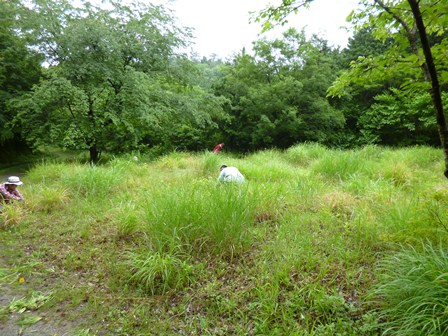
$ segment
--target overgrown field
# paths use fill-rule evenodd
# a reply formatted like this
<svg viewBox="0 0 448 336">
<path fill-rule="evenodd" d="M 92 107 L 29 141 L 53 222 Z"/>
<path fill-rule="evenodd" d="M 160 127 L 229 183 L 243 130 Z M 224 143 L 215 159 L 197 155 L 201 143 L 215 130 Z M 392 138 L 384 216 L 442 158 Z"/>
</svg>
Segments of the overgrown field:
<svg viewBox="0 0 448 336">
<path fill-rule="evenodd" d="M 267 150 L 244 156 L 174 153 L 152 161 L 143 158 L 121 157 L 99 166 L 77 163 L 43 162 L 29 171 L 20 190 L 25 194 L 26 202 L 9 206 L 0 215 L 0 284 L 11 300 L 3 300 L 0 323 L 15 313 L 25 328 L 41 319 L 50 322 L 71 323 L 70 335 L 318 335 L 443 334 L 447 329 L 448 257 L 444 255 L 448 231 L 448 191 L 441 150 L 424 147 L 392 149 L 369 146 L 358 150 L 336 151 L 314 144 L 304 144 L 282 151 Z M 220 164 L 237 166 L 246 178 L 244 185 L 217 185 Z"/>
</svg>

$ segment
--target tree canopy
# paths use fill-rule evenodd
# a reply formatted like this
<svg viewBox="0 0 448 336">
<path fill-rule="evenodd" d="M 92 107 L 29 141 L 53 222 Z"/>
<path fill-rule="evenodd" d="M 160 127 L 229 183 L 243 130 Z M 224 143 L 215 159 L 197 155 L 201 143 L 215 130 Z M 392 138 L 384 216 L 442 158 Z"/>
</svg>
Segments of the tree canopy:
<svg viewBox="0 0 448 336">
<path fill-rule="evenodd" d="M 97 161 L 102 152 L 115 153 L 149 149 L 159 153 L 175 150 L 203 150 L 225 141 L 227 150 L 243 152 L 267 148 L 286 148 L 300 142 L 317 142 L 328 146 L 348 148 L 372 143 L 393 146 L 425 145 L 442 146 L 448 159 L 447 131 L 444 110 L 447 103 L 447 19 L 442 1 L 382 0 L 359 0 L 359 6 L 348 18 L 355 30 L 345 49 L 331 46 L 319 36 L 308 37 L 305 30 L 288 29 L 280 38 L 255 40 L 251 51 L 242 50 L 226 60 L 189 55 L 183 52 L 194 37 L 190 28 L 179 26 L 172 12 L 163 6 L 133 2 L 126 4 L 108 0 L 99 5 L 52 0 L 0 2 L 2 17 L 0 51 L 0 147 L 10 141 L 17 143 L 27 142 L 29 146 L 38 149 L 53 147 L 88 151 L 91 161 Z M 312 0 L 283 0 L 279 6 L 269 6 L 256 17 L 266 30 L 285 22 L 290 14 L 314 5 Z"/>
<path fill-rule="evenodd" d="M 32 2 L 32 6 L 21 18 L 24 22 L 22 33 L 27 35 L 33 42 L 33 47 L 40 51 L 45 58 L 46 67 L 40 83 L 30 92 L 15 103 L 18 110 L 15 121 L 21 128 L 26 139 L 35 146 L 54 144 L 68 148 L 89 149 L 91 161 L 98 161 L 100 151 L 106 150 L 114 152 L 137 148 L 145 139 L 159 142 L 170 133 L 167 128 L 176 128 L 181 123 L 191 128 L 214 127 L 212 116 L 223 117 L 220 98 L 209 95 L 188 81 L 185 56 L 178 52 L 189 36 L 180 28 L 175 26 L 173 18 L 162 7 L 137 3 L 122 6 L 117 2 L 109 2 L 113 9 L 104 9 L 87 3 L 78 8 L 67 2 L 41 0 Z M 196 108 L 203 103 L 204 109 Z"/>
</svg>

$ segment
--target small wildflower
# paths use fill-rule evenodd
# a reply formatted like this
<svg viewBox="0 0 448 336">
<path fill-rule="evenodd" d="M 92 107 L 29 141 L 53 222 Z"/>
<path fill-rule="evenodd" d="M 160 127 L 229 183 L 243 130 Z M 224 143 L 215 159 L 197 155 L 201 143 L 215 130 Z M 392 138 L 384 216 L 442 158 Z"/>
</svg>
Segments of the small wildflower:
<svg viewBox="0 0 448 336">
<path fill-rule="evenodd" d="M 25 282 L 25 278 L 21 277 L 19 279 L 19 283 L 21 283 Z"/>
</svg>

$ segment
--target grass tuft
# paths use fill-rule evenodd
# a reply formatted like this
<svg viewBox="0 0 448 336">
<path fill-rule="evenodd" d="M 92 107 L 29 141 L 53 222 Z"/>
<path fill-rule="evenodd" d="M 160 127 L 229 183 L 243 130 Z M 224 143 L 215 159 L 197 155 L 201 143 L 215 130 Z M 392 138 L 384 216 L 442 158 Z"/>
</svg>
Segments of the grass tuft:
<svg viewBox="0 0 448 336">
<path fill-rule="evenodd" d="M 413 247 L 404 247 L 397 253 L 384 259 L 380 265 L 380 271 L 382 275 L 379 282 L 375 287 L 372 293 L 379 303 L 386 333 L 400 336 L 415 335 L 445 335 L 448 331 L 448 316 L 446 312 L 448 305 L 448 252 L 442 245 L 434 246 L 430 243 L 423 243 L 420 249 Z"/>
<path fill-rule="evenodd" d="M 132 252 L 127 254 L 127 264 L 130 270 L 130 274 L 128 282 L 147 293 L 153 294 L 162 294 L 169 290 L 180 290 L 190 284 L 193 278 L 193 266 L 182 260 L 178 256 L 171 254 L 167 254 L 163 255 L 157 252 L 134 253 Z"/>
<path fill-rule="evenodd" d="M 6 230 L 11 229 L 21 224 L 24 219 L 26 215 L 26 211 L 19 202 L 6 205 L 0 204 L 0 229 Z"/>
</svg>

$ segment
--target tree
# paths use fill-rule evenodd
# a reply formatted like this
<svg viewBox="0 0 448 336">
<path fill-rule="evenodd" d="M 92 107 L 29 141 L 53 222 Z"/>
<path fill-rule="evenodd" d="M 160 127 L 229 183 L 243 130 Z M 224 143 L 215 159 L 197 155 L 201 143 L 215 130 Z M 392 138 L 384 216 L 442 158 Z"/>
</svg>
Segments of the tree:
<svg viewBox="0 0 448 336">
<path fill-rule="evenodd" d="M 326 90 L 335 77 L 333 54 L 325 41 L 314 38 L 310 41 L 306 40 L 304 33 L 292 29 L 284 33 L 282 39 L 255 41 L 254 46 L 254 56 L 243 53 L 235 58 L 233 64 L 227 67 L 228 72 L 219 85 L 215 86 L 217 94 L 226 95 L 232 102 L 231 109 L 232 121 L 228 128 L 228 144 L 243 150 L 253 150 L 269 147 L 287 148 L 297 142 L 308 141 L 331 142 L 333 134 L 343 127 L 344 120 L 342 114 L 332 108 L 326 97 Z"/>
<path fill-rule="evenodd" d="M 433 34 L 440 36 L 444 34 L 448 25 L 448 18 L 446 14 L 446 5 L 445 1 L 415 0 L 397 0 L 391 1 L 374 0 L 370 1 L 360 1 L 364 8 L 350 17 L 351 21 L 362 27 L 368 26 L 373 27 L 375 37 L 383 41 L 393 35 L 394 47 L 389 49 L 384 57 L 374 57 L 362 58 L 354 62 L 349 70 L 341 76 L 329 92 L 333 95 L 342 95 L 345 88 L 353 82 L 364 80 L 372 81 L 379 78 L 383 80 L 398 73 L 407 76 L 407 81 L 402 84 L 401 88 L 410 92 L 417 92 L 421 90 L 430 90 L 437 121 L 440 141 L 444 151 L 445 163 L 445 175 L 448 179 L 448 138 L 447 125 L 443 107 L 440 85 L 440 79 L 447 81 L 446 58 L 442 56 L 447 44 L 446 39 L 431 46 L 429 42 L 429 35 Z M 278 22 L 285 22 L 287 16 L 301 7 L 308 6 L 313 0 L 303 0 L 299 1 L 283 0 L 281 5 L 277 7 L 269 7 L 260 13 L 258 20 L 264 20 L 264 29 L 269 29 L 272 25 L 271 21 Z M 423 51 L 423 57 L 421 53 L 421 47 Z"/>
<path fill-rule="evenodd" d="M 353 80 L 353 74 L 357 72 L 358 81 L 367 76 L 363 75 L 359 76 L 361 72 L 368 72 L 371 79 L 389 77 L 394 74 L 398 73 L 407 75 L 407 80 L 403 81 L 400 88 L 411 96 L 422 92 L 430 92 L 436 117 L 440 143 L 444 151 L 445 161 L 445 175 L 448 179 L 448 140 L 447 125 L 444 113 L 438 74 L 432 53 L 436 54 L 441 78 L 446 78 L 446 62 L 442 56 L 447 42 L 445 38 L 440 42 L 430 46 L 428 33 L 440 36 L 444 34 L 448 22 L 446 16 L 440 14 L 445 9 L 440 1 L 387 1 L 375 0 L 371 6 L 365 1 L 366 9 L 353 16 L 354 21 L 366 25 L 375 26 L 375 36 L 382 41 L 388 36 L 393 36 L 395 44 L 383 57 L 379 57 L 354 63 L 349 71 L 341 76 L 330 92 L 334 94 L 341 94 L 340 89 Z M 425 12 L 427 25 L 426 27 L 421 14 L 421 7 Z M 361 22 L 368 17 L 368 22 Z M 423 56 L 421 51 L 423 46 Z M 341 84 L 344 80 L 346 84 Z"/>
<path fill-rule="evenodd" d="M 178 121 L 187 122 L 192 120 L 198 125 L 213 124 L 209 113 L 222 114 L 219 98 L 207 97 L 203 91 L 189 83 L 186 57 L 176 51 L 186 43 L 190 35 L 174 25 L 174 20 L 163 6 L 146 5 L 139 3 L 124 5 L 112 1 L 107 5 L 113 9 L 100 8 L 87 3 L 78 8 L 69 3 L 52 0 L 35 0 L 32 4 L 32 12 L 23 17 L 22 33 L 27 34 L 35 41 L 33 46 L 44 54 L 47 65 L 44 78 L 25 99 L 16 103 L 20 110 L 15 123 L 22 125 L 23 133 L 30 143 L 40 147 L 50 144 L 67 148 L 87 149 L 93 162 L 98 161 L 101 151 L 120 152 L 138 148 L 143 145 L 154 145 L 169 140 L 169 127 L 178 126 Z M 198 109 L 187 103 L 193 95 L 197 101 L 208 101 L 209 109 Z"/>
<path fill-rule="evenodd" d="M 415 20 L 415 24 L 417 28 L 425 57 L 426 66 L 423 64 L 423 71 L 428 72 L 429 76 L 425 76 L 426 80 L 431 80 L 431 96 L 436 111 L 438 128 L 442 147 L 444 148 L 445 166 L 444 176 L 448 179 L 448 129 L 445 115 L 443 105 L 439 81 L 438 75 L 433 56 L 432 50 L 430 46 L 425 24 L 423 21 L 422 13 L 420 9 L 420 4 L 415 0 L 407 0 L 410 6 Z M 442 11 L 447 8 L 440 5 L 444 2 L 439 2 L 435 4 L 437 8 L 432 8 L 431 19 L 439 18 L 440 10 Z M 448 17 L 445 15 L 442 27 L 447 27 L 448 21 Z"/>
<path fill-rule="evenodd" d="M 378 142 L 382 144 L 391 145 L 400 145 L 402 146 L 420 144 L 418 145 L 431 145 L 435 146 L 440 142 L 437 133 L 437 122 L 432 108 L 430 95 L 426 92 L 418 93 L 414 93 L 412 97 L 402 90 L 392 88 L 379 94 L 374 97 L 374 103 L 360 116 L 359 121 L 360 128 L 363 136 L 368 142 L 374 143 Z M 445 95 L 445 102 L 448 102 L 448 95 Z"/>
<path fill-rule="evenodd" d="M 31 89 L 32 85 L 39 81 L 41 74 L 41 66 L 40 68 L 41 57 L 35 52 L 27 48 L 26 40 L 17 33 L 17 21 L 15 17 L 21 10 L 17 1 L 1 1 L 0 4 L 0 110 L 0 146 L 7 141 L 15 143 L 20 141 L 20 130 L 13 128 L 11 122 L 15 116 L 16 112 L 10 104 L 12 100 L 19 97 Z"/>
<path fill-rule="evenodd" d="M 403 132 L 393 132 L 394 126 L 406 130 L 409 126 L 400 125 L 400 119 L 392 115 L 396 110 L 409 111 L 408 107 L 399 104 L 407 102 L 401 94 L 399 99 L 383 99 L 384 95 L 389 96 L 395 96 L 396 90 L 407 78 L 400 72 L 396 72 L 391 76 L 375 77 L 359 76 L 359 80 L 351 82 L 350 86 L 344 88 L 344 95 L 337 97 L 332 96 L 331 101 L 337 108 L 343 111 L 346 121 L 344 132 L 350 145 L 362 145 L 368 143 L 375 143 L 393 145 L 413 144 L 414 138 Z M 389 49 L 394 47 L 394 40 L 390 36 L 383 41 L 376 39 L 373 34 L 374 27 L 366 26 L 356 31 L 348 41 L 348 46 L 341 53 L 344 70 L 349 70 L 352 64 L 365 60 L 370 60 L 374 58 L 380 58 L 387 54 Z M 378 122 L 378 118 L 372 115 L 373 110 L 377 111 L 380 106 L 385 108 L 381 112 L 381 116 L 387 119 L 384 123 Z M 421 143 L 421 138 L 418 138 L 414 143 Z M 405 113 L 400 112 L 400 116 L 406 117 Z M 413 115 L 407 119 L 410 120 L 417 116 Z M 391 125 L 390 120 L 396 121 Z M 433 130 L 437 133 L 436 126 Z M 378 126 L 384 126 L 384 130 Z"/>
</svg>

